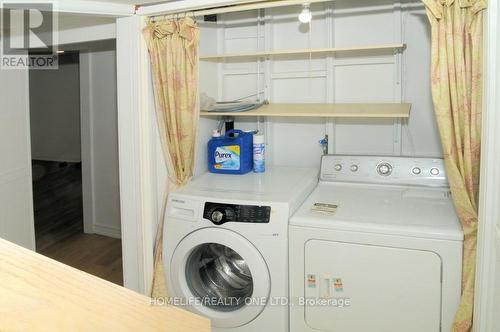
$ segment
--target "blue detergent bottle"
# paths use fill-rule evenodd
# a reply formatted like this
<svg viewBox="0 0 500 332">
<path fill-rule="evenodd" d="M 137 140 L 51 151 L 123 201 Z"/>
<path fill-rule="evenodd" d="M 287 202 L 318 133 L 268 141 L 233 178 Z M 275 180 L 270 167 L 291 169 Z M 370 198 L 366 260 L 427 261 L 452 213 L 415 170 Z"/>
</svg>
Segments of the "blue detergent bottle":
<svg viewBox="0 0 500 332">
<path fill-rule="evenodd" d="M 230 130 L 225 133 L 225 136 L 218 137 L 216 136 L 212 137 L 208 143 L 208 168 L 210 172 L 224 174 L 245 174 L 249 172 L 253 169 L 253 133 L 249 133 L 239 130 Z"/>
</svg>

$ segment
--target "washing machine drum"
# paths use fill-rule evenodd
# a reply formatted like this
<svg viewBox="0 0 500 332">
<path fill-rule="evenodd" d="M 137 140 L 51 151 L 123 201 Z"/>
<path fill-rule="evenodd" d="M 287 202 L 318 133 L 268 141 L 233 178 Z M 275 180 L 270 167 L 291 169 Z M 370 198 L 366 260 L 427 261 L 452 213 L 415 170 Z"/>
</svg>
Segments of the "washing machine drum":
<svg viewBox="0 0 500 332">
<path fill-rule="evenodd" d="M 195 231 L 184 238 L 179 244 L 172 255 L 169 281 L 174 296 L 188 299 L 189 309 L 210 318 L 214 327 L 236 327 L 244 325 L 250 322 L 260 314 L 266 305 L 262 300 L 268 298 L 270 291 L 270 280 L 268 267 L 262 256 L 255 246 L 244 237 L 230 230 L 214 228 L 206 228 Z"/>
<path fill-rule="evenodd" d="M 205 304 L 215 310 L 228 311 L 235 310 L 243 306 L 253 294 L 253 279 L 248 265 L 240 255 L 230 248 L 220 244 L 214 243 L 208 243 L 197 246 L 190 255 L 186 265 L 186 274 L 189 288 L 195 296 L 207 300 Z"/>
</svg>

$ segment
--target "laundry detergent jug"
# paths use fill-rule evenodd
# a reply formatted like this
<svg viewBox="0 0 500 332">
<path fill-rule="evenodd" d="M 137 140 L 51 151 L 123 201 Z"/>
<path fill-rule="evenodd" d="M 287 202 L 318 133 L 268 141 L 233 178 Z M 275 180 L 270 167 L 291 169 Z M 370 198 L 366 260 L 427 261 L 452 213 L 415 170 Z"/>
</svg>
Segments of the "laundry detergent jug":
<svg viewBox="0 0 500 332">
<path fill-rule="evenodd" d="M 212 137 L 208 143 L 208 168 L 211 173 L 231 174 L 244 174 L 250 172 L 253 168 L 253 133 L 249 133 L 239 130 L 230 130 L 225 133 L 225 136 L 217 137 L 216 136 Z"/>
</svg>

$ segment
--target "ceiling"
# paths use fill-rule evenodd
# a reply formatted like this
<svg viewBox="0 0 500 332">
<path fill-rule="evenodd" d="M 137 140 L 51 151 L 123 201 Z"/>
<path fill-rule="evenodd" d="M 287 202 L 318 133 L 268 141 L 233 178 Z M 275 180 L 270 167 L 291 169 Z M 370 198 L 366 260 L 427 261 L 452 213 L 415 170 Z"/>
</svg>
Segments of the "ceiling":
<svg viewBox="0 0 500 332">
<path fill-rule="evenodd" d="M 125 4 L 136 5 L 134 4 L 141 5 L 159 3 L 164 2 L 162 3 L 175 1 L 177 0 L 83 0 L 86 1 L 90 1 L 105 2 L 121 4 Z"/>
</svg>

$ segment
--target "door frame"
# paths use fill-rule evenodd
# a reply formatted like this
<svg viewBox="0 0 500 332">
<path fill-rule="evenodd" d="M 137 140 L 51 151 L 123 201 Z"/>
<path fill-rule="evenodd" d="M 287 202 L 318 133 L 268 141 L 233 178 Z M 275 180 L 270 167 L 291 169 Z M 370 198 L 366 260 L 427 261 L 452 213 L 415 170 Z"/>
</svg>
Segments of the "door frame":
<svg viewBox="0 0 500 332">
<path fill-rule="evenodd" d="M 495 316 L 493 309 L 493 299 L 495 287 L 495 275 L 500 267 L 500 222 L 499 217 L 500 209 L 498 205 L 500 198 L 500 116 L 498 110 L 500 106 L 500 67 L 497 62 L 500 55 L 500 28 L 497 13 L 499 9 L 497 2 L 493 1 L 488 4 L 485 27 L 485 69 L 484 86 L 485 90 L 484 101 L 482 139 L 481 176 L 479 204 L 479 215 L 475 298 L 474 317 L 474 331 L 492 331 Z"/>
<path fill-rule="evenodd" d="M 149 58 L 145 41 L 142 36 L 142 29 L 145 23 L 143 17 L 139 16 L 117 18 L 116 39 L 117 63 L 117 78 L 118 125 L 120 186 L 122 247 L 124 286 L 149 296 L 153 277 L 154 245 L 155 226 L 159 216 L 157 181 L 157 135 L 149 65 Z"/>
<path fill-rule="evenodd" d="M 82 56 L 88 50 L 84 47 L 80 47 L 81 44 L 112 39 L 116 39 L 116 23 L 109 23 L 104 25 L 82 27 L 64 30 L 58 32 L 57 46 L 76 45 L 80 53 L 80 115 L 82 171 L 84 228 L 84 233 L 94 233 L 94 204 L 93 183 L 91 173 L 92 154 L 91 141 L 91 124 L 89 120 L 92 96 L 89 90 L 90 78 L 88 57 Z M 57 14 L 66 14 L 85 15 L 99 17 L 108 17 L 117 19 L 123 17 L 134 17 L 136 9 L 134 5 L 90 1 L 72 0 L 63 1 L 53 0 L 53 11 Z M 122 249 L 131 248 L 128 252 L 133 252 L 133 255 L 124 256 L 122 260 L 134 260 L 133 256 L 137 256 L 143 250 L 136 245 L 135 241 L 126 244 L 122 240 Z M 35 243 L 34 220 L 32 220 L 33 230 L 30 235 L 33 239 L 32 249 L 35 250 Z M 28 85 L 26 95 L 26 101 L 29 102 L 29 73 L 26 71 Z M 27 4 L 25 0 L 12 0 L 11 3 Z M 130 271 L 129 274 L 136 275 L 138 271 Z M 130 56 L 127 54 L 122 54 L 122 58 Z M 108 236 L 117 237 L 113 232 Z M 34 204 L 32 196 L 29 204 Z M 31 166 L 29 172 L 31 178 Z"/>
</svg>

